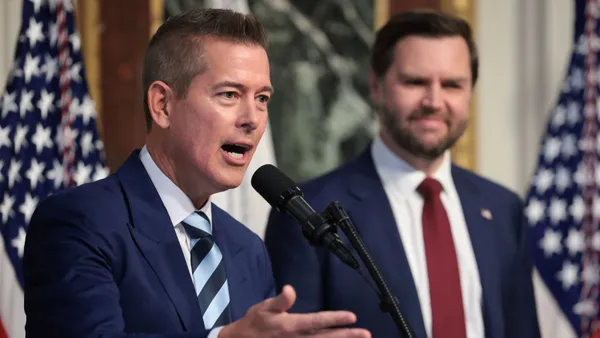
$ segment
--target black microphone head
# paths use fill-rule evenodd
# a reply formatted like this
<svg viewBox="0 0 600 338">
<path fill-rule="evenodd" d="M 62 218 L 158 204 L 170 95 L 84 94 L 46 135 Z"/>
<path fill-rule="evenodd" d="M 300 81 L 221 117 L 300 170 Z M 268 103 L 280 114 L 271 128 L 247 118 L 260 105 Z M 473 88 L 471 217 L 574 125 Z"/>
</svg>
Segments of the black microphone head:
<svg viewBox="0 0 600 338">
<path fill-rule="evenodd" d="M 251 179 L 251 184 L 256 191 L 273 207 L 277 209 L 288 201 L 291 197 L 301 195 L 302 197 L 302 193 L 294 181 L 273 165 L 267 164 L 256 170 Z"/>
</svg>

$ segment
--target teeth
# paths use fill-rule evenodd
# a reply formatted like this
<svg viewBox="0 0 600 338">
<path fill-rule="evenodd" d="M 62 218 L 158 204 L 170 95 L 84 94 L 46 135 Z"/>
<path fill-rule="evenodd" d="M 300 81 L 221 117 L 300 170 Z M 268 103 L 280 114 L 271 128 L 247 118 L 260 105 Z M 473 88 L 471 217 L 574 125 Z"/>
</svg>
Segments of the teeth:
<svg viewBox="0 0 600 338">
<path fill-rule="evenodd" d="M 230 156 L 237 159 L 241 159 L 243 156 L 243 154 L 239 153 L 231 152 L 227 152 Z"/>
</svg>

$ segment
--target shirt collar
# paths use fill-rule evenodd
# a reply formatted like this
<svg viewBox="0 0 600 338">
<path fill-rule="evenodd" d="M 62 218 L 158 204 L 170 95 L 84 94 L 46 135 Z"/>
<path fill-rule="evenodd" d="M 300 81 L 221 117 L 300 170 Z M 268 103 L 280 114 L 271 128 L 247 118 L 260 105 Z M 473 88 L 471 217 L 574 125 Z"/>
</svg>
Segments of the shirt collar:
<svg viewBox="0 0 600 338">
<path fill-rule="evenodd" d="M 204 213 L 207 217 L 211 226 L 212 233 L 212 225 L 211 198 L 198 210 L 196 210 L 192 202 L 186 194 L 166 176 L 156 164 L 149 153 L 145 145 L 141 151 L 139 156 L 141 161 L 157 191 L 170 217 L 173 226 L 176 226 L 195 211 L 200 211 Z"/>
<path fill-rule="evenodd" d="M 403 195 L 414 192 L 421 183 L 426 177 L 425 173 L 416 169 L 392 152 L 382 140 L 378 134 L 371 146 L 371 150 L 374 163 L 384 186 L 392 185 L 398 188 Z M 454 186 L 451 171 L 451 162 L 450 151 L 445 151 L 442 162 L 439 168 L 430 176 L 440 182 L 444 191 L 452 191 Z"/>
</svg>

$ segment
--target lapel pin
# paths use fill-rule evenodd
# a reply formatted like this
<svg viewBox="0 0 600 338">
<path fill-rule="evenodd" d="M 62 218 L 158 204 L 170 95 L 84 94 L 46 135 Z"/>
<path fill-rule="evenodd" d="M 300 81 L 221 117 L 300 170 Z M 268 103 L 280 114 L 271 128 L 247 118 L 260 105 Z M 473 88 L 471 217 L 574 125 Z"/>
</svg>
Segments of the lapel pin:
<svg viewBox="0 0 600 338">
<path fill-rule="evenodd" d="M 492 214 L 489 209 L 482 209 L 481 212 L 481 216 L 487 220 L 492 220 Z"/>
</svg>

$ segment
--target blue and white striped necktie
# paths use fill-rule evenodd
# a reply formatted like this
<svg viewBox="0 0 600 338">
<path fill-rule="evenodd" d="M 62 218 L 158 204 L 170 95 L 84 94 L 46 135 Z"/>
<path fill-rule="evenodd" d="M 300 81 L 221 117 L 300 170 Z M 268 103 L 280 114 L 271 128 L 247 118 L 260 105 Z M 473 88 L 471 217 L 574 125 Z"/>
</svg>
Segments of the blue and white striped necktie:
<svg viewBox="0 0 600 338">
<path fill-rule="evenodd" d="M 203 316 L 204 328 L 209 329 L 227 324 L 231 321 L 229 310 L 230 299 L 225 267 L 222 254 L 212 237 L 210 224 L 208 218 L 203 212 L 197 211 L 185 219 L 182 223 L 191 241 L 191 267 L 196 293 Z"/>
</svg>

